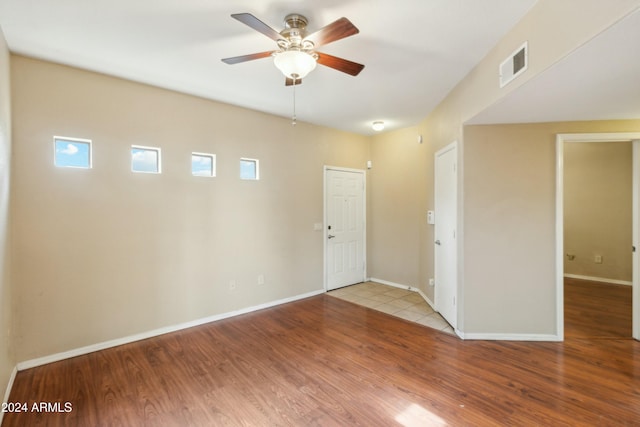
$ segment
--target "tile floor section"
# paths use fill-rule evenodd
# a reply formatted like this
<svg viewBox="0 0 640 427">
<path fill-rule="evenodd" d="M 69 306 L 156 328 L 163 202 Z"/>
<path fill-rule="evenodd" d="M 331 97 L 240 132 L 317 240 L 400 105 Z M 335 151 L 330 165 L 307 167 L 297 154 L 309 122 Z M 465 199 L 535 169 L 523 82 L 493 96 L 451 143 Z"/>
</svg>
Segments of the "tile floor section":
<svg viewBox="0 0 640 427">
<path fill-rule="evenodd" d="M 372 282 L 366 282 L 345 287 L 328 292 L 329 295 L 392 315 L 430 327 L 454 335 L 453 329 L 444 319 L 429 306 L 419 293 L 412 291 Z"/>
</svg>

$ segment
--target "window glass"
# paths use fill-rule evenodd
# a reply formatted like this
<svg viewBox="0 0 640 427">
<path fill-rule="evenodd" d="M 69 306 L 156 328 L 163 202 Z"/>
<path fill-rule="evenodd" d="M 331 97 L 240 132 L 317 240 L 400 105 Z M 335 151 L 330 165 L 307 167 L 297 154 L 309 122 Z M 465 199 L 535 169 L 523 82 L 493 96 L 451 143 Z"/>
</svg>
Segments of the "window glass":
<svg viewBox="0 0 640 427">
<path fill-rule="evenodd" d="M 161 173 L 160 154 L 160 149 L 151 147 L 132 146 L 131 153 L 131 164 L 133 172 L 154 173 Z"/>
<path fill-rule="evenodd" d="M 240 161 L 240 178 L 246 180 L 259 180 L 259 171 L 258 160 L 252 159 L 242 158 Z"/>
<path fill-rule="evenodd" d="M 91 141 L 73 138 L 58 137 L 54 137 L 54 149 L 55 153 L 54 162 L 55 166 L 60 167 L 83 168 L 91 168 Z"/>
<path fill-rule="evenodd" d="M 211 177 L 215 177 L 215 155 L 202 153 L 197 153 L 193 152 L 192 155 L 192 175 L 196 176 Z"/>
</svg>

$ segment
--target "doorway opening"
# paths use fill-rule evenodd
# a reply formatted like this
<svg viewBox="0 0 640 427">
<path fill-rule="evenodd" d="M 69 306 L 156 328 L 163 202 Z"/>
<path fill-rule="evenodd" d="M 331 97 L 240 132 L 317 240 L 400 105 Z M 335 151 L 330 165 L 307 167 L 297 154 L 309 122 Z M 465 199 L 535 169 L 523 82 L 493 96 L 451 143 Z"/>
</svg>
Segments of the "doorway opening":
<svg viewBox="0 0 640 427">
<path fill-rule="evenodd" d="M 556 142 L 556 257 L 557 323 L 558 337 L 563 340 L 565 335 L 573 337 L 590 337 L 621 338 L 625 335 L 639 339 L 640 301 L 638 281 L 638 252 L 634 250 L 638 245 L 638 238 L 640 175 L 639 155 L 640 133 L 608 133 L 604 134 L 558 134 Z M 632 154 L 631 166 L 627 162 L 626 171 L 632 176 L 618 182 L 627 188 L 616 188 L 621 193 L 615 199 L 612 188 L 606 188 L 609 177 L 605 179 L 595 171 L 582 172 L 576 162 L 589 161 L 589 157 L 607 152 L 613 157 L 628 156 L 631 150 Z M 590 192 L 621 204 L 616 207 L 613 202 L 606 206 L 602 206 L 603 201 L 588 200 Z M 606 168 L 605 159 L 601 157 L 599 163 L 592 163 L 591 168 Z M 614 224 L 615 209 L 625 211 L 618 213 Z"/>
</svg>

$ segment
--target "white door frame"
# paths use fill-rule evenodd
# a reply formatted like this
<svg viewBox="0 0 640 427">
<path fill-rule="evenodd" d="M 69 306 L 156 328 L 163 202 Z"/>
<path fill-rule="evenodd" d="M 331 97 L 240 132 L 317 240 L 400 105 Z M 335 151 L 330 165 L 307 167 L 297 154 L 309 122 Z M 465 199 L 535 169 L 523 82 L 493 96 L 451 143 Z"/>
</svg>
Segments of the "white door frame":
<svg viewBox="0 0 640 427">
<path fill-rule="evenodd" d="M 363 204 L 362 208 L 363 216 L 363 250 L 364 270 L 363 281 L 367 279 L 367 221 L 366 223 L 367 216 L 366 209 L 367 203 L 366 196 L 367 192 L 366 187 L 366 170 L 358 169 L 330 166 L 325 165 L 323 168 L 323 255 L 323 286 L 326 293 L 328 289 L 328 234 L 329 236 L 327 225 L 327 197 L 328 193 L 327 178 L 327 174 L 328 170 L 357 173 L 362 174 L 364 187 L 363 190 Z"/>
<path fill-rule="evenodd" d="M 636 340 L 640 340 L 640 272 L 638 262 L 640 247 L 640 201 L 638 196 L 640 181 L 640 132 L 631 132 L 627 133 L 595 133 L 573 134 L 557 134 L 556 139 L 556 267 L 556 304 L 557 335 L 559 340 L 564 340 L 564 211 L 563 207 L 564 201 L 564 142 L 599 142 L 622 141 L 633 141 L 633 189 L 632 204 L 633 208 L 632 219 L 632 244 L 636 247 L 636 251 L 633 255 L 632 301 L 632 322 L 633 330 L 632 335 Z"/>
</svg>

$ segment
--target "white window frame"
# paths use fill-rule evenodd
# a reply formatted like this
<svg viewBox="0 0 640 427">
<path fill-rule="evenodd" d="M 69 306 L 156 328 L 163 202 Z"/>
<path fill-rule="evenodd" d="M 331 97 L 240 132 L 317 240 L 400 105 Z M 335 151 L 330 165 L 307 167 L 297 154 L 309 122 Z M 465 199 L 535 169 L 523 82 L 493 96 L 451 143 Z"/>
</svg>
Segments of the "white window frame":
<svg viewBox="0 0 640 427">
<path fill-rule="evenodd" d="M 54 166 L 60 168 L 83 169 L 92 169 L 93 165 L 92 157 L 93 153 L 92 140 L 79 138 L 60 136 L 53 136 L 53 144 Z M 57 162 L 57 141 L 66 141 L 84 144 L 88 145 L 88 155 L 89 157 L 88 162 L 88 166 L 71 166 L 59 165 Z"/>
<path fill-rule="evenodd" d="M 144 146 L 140 145 L 131 145 L 130 156 L 131 154 L 131 170 L 133 173 L 156 174 L 162 174 L 162 163 L 161 148 L 157 147 Z M 136 149 L 140 150 L 153 151 L 157 151 L 157 171 L 148 171 L 134 170 L 133 154 L 133 150 L 137 150 Z"/>
<path fill-rule="evenodd" d="M 192 171 L 192 176 L 198 177 L 202 177 L 207 178 L 216 177 L 216 156 L 215 154 L 199 152 L 192 152 L 191 161 L 192 166 L 191 173 Z M 211 169 L 211 173 L 210 175 L 206 175 L 194 174 L 193 171 L 193 157 L 195 156 L 203 157 L 207 157 L 211 158 L 212 164 Z"/>
<path fill-rule="evenodd" d="M 259 159 L 249 158 L 242 157 L 241 159 L 240 157 L 240 178 L 241 180 L 252 181 L 256 181 L 260 179 L 259 164 Z M 255 165 L 255 178 L 246 178 L 242 176 L 242 163 L 245 162 L 253 162 Z"/>
</svg>

